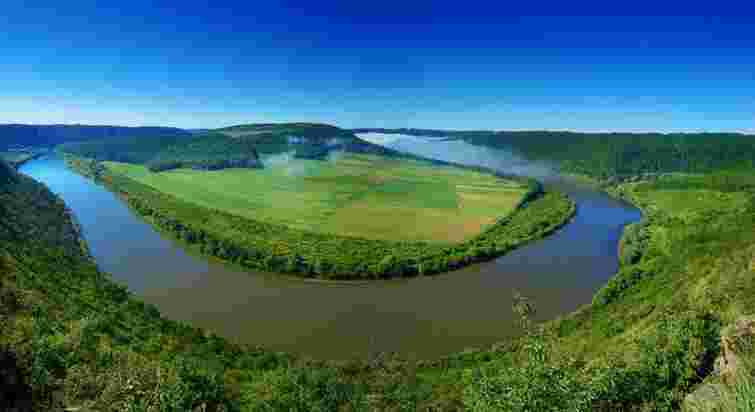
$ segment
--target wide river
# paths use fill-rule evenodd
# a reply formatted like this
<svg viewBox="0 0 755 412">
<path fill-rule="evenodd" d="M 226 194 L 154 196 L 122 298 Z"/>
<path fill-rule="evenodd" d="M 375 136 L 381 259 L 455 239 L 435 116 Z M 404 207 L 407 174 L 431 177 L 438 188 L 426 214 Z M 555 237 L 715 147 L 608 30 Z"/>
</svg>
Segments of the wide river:
<svg viewBox="0 0 755 412">
<path fill-rule="evenodd" d="M 431 358 L 473 347 L 482 347 L 517 333 L 512 310 L 512 293 L 516 290 L 535 301 L 540 319 L 550 319 L 590 302 L 592 294 L 617 271 L 617 245 L 623 226 L 640 218 L 640 211 L 589 187 L 549 176 L 546 169 L 521 162 L 508 153 L 455 141 L 443 141 L 375 134 L 364 137 L 391 147 L 445 160 L 476 164 L 535 175 L 569 195 L 578 204 L 577 215 L 567 226 L 545 239 L 534 242 L 493 261 L 439 276 L 362 284 L 330 284 L 310 282 L 267 273 L 250 273 L 234 266 L 190 254 L 165 235 L 161 235 L 106 189 L 66 169 L 61 159 L 49 158 L 34 160 L 22 166 L 20 171 L 43 183 L 62 198 L 78 218 L 91 251 L 100 268 L 145 301 L 156 305 L 166 317 L 211 330 L 233 341 L 262 345 L 271 349 L 292 352 L 316 358 L 345 359 L 382 351 L 397 352 L 407 357 Z"/>
</svg>

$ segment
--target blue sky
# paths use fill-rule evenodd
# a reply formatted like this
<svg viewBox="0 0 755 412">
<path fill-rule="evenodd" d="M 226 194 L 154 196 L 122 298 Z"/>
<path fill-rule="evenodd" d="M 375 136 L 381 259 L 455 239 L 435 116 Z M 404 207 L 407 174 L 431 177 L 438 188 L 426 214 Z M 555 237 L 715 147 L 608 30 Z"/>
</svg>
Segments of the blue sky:
<svg viewBox="0 0 755 412">
<path fill-rule="evenodd" d="M 542 3 L 405 1 L 359 2 L 211 2 L 130 1 L 122 2 L 90 1 L 50 2 L 9 0 L 0 16 L 0 122 L 153 125 L 208 128 L 248 122 L 319 121 L 346 127 L 416 127 L 470 129 L 541 129 L 659 131 L 735 130 L 755 132 L 755 11 L 748 9 L 698 10 L 688 3 L 681 9 L 671 3 L 632 4 L 633 10 L 650 10 L 655 15 L 626 15 L 625 4 L 579 5 L 564 1 L 563 9 Z M 680 9 L 689 15 L 673 15 Z"/>
</svg>

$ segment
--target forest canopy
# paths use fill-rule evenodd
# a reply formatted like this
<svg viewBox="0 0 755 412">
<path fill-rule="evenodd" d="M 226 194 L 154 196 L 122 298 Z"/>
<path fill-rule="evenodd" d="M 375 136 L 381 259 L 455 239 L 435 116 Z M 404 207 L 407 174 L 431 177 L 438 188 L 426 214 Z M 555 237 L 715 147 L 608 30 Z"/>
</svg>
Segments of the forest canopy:
<svg viewBox="0 0 755 412">
<path fill-rule="evenodd" d="M 674 172 L 695 173 L 708 172 L 726 168 L 755 167 L 755 136 L 735 133 L 677 133 L 673 134 L 651 133 L 584 133 L 555 131 L 452 131 L 421 129 L 356 129 L 357 133 L 367 132 L 396 133 L 420 136 L 457 138 L 472 144 L 515 151 L 530 160 L 540 160 L 558 162 L 563 172 L 583 174 L 598 178 L 603 178 L 651 173 L 667 173 Z"/>
<path fill-rule="evenodd" d="M 141 136 L 115 140 L 105 139 L 68 143 L 59 146 L 59 150 L 79 157 L 97 160 L 142 164 L 155 172 L 179 168 L 190 168 L 206 170 L 214 170 L 226 168 L 262 168 L 261 154 L 267 155 L 290 153 L 297 157 L 319 159 L 325 159 L 330 152 L 339 151 L 388 155 L 396 155 L 392 151 L 359 139 L 350 132 L 330 125 L 292 123 L 281 124 L 243 125 L 203 132 L 188 136 L 165 135 Z"/>
</svg>

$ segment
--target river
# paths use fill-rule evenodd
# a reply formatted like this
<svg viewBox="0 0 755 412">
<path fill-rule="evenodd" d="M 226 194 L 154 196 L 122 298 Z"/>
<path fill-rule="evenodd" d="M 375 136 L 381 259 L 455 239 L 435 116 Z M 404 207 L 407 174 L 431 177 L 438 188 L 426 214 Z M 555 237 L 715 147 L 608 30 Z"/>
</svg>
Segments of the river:
<svg viewBox="0 0 755 412">
<path fill-rule="evenodd" d="M 511 306 L 514 289 L 531 298 L 537 306 L 539 319 L 550 319 L 589 302 L 593 293 L 617 271 L 617 245 L 623 226 L 640 218 L 640 211 L 590 187 L 549 175 L 547 168 L 531 167 L 521 162 L 511 162 L 510 154 L 457 141 L 435 141 L 406 137 L 392 137 L 387 146 L 439 158 L 537 175 L 575 200 L 578 208 L 573 221 L 548 238 L 533 242 L 498 259 L 439 276 L 362 284 L 324 284 L 267 273 L 256 273 L 189 253 L 167 236 L 160 234 L 106 189 L 67 169 L 61 159 L 48 157 L 27 162 L 19 170 L 45 184 L 66 202 L 78 219 L 97 265 L 143 300 L 156 305 L 166 317 L 207 329 L 231 340 L 323 359 L 346 359 L 381 352 L 396 352 L 406 356 L 425 360 L 473 347 L 483 347 L 517 333 Z M 375 141 L 381 136 L 365 136 Z"/>
</svg>

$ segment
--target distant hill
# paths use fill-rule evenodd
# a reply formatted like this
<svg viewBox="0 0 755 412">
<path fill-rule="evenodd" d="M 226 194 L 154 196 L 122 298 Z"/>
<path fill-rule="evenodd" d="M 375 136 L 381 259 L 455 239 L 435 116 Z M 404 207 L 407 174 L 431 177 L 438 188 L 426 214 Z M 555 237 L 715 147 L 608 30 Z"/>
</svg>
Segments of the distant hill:
<svg viewBox="0 0 755 412">
<path fill-rule="evenodd" d="M 150 138 L 139 137 L 114 140 L 100 140 L 62 144 L 58 149 L 62 152 L 100 161 L 111 161 L 146 165 L 155 172 L 184 167 L 208 170 L 220 169 L 228 167 L 260 167 L 259 157 L 253 145 L 243 140 L 235 139 L 219 133 L 205 133 L 189 136 L 154 136 Z"/>
<path fill-rule="evenodd" d="M 531 160 L 556 161 L 564 172 L 584 174 L 599 178 L 673 172 L 697 173 L 714 171 L 723 168 L 755 167 L 755 136 L 735 133 L 584 133 L 561 131 L 456 131 L 424 129 L 354 129 L 355 134 L 372 132 L 461 139 L 472 144 L 514 151 Z"/>
<path fill-rule="evenodd" d="M 261 167 L 258 154 L 292 153 L 297 158 L 325 159 L 331 151 L 340 151 L 389 155 L 395 154 L 393 151 L 357 138 L 352 132 L 331 125 L 300 123 L 285 123 L 283 124 L 261 124 L 241 125 L 208 131 L 195 133 L 190 136 L 156 135 L 149 138 L 137 137 L 114 140 L 106 139 L 69 143 L 60 146 L 61 151 L 81 157 L 90 158 L 102 161 L 112 161 L 141 164 L 146 164 L 151 170 L 156 172 L 183 167 L 189 167 L 201 169 L 220 169 L 228 167 L 241 167 L 250 168 Z"/>
<path fill-rule="evenodd" d="M 252 141 L 260 153 L 271 154 L 286 152 L 294 152 L 296 157 L 313 158 L 322 158 L 332 151 L 337 150 L 358 153 L 367 153 L 387 155 L 394 152 L 358 138 L 353 132 L 330 125 L 313 123 L 282 123 L 280 124 L 259 124 L 239 125 L 215 130 L 231 137 Z"/>
<path fill-rule="evenodd" d="M 162 127 L 133 127 L 111 126 L 71 125 L 36 125 L 6 124 L 0 126 L 0 149 L 22 146 L 53 146 L 61 143 L 101 139 L 114 140 L 122 138 L 162 136 L 187 136 L 192 135 L 187 131 L 178 128 Z"/>
</svg>

